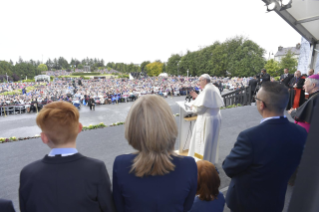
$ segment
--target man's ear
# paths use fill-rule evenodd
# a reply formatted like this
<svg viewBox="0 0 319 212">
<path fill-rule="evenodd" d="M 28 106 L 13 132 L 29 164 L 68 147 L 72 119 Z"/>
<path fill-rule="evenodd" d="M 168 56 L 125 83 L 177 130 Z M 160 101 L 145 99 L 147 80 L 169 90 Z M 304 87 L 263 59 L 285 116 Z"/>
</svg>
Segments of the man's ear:
<svg viewBox="0 0 319 212">
<path fill-rule="evenodd" d="M 43 143 L 48 145 L 49 141 L 48 137 L 42 132 L 41 131 L 41 135 L 40 133 L 41 137 Z"/>
<path fill-rule="evenodd" d="M 79 125 L 79 129 L 77 130 L 79 130 L 78 132 L 79 134 L 82 130 L 83 126 L 80 122 Z"/>
<path fill-rule="evenodd" d="M 264 102 L 260 102 L 259 106 L 261 111 L 265 109 L 265 105 Z"/>
</svg>

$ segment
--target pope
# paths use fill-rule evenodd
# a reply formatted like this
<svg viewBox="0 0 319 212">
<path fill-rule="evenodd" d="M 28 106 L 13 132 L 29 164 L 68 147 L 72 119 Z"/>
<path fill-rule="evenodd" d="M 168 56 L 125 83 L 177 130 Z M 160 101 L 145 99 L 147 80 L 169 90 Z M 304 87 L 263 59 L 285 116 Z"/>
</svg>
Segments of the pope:
<svg viewBox="0 0 319 212">
<path fill-rule="evenodd" d="M 222 117 L 221 116 L 220 109 L 224 104 L 223 100 L 217 87 L 215 87 L 211 82 L 209 74 L 202 74 L 199 79 L 199 84 L 202 90 L 199 95 L 194 91 L 189 94 L 195 99 L 192 104 L 192 109 L 194 113 L 197 113 L 197 119 L 193 129 L 188 155 L 191 156 L 209 161 L 214 164 L 218 163 L 218 140 Z"/>
</svg>

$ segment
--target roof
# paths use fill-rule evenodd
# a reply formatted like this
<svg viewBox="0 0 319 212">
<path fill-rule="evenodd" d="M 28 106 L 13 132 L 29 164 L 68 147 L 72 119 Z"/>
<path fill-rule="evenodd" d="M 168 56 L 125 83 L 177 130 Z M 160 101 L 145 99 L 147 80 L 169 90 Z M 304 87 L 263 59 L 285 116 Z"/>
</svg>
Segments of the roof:
<svg viewBox="0 0 319 212">
<path fill-rule="evenodd" d="M 288 53 L 289 49 L 294 55 L 300 55 L 300 48 L 293 47 L 289 47 L 287 48 L 281 48 L 283 49 L 279 51 L 279 49 L 277 52 L 274 57 L 283 56 L 284 56 Z"/>
<path fill-rule="evenodd" d="M 293 0 L 291 4 L 291 8 L 284 10 L 280 11 L 276 8 L 274 11 L 282 18 L 293 28 L 302 36 L 312 44 L 319 44 L 319 0 Z M 261 0 L 266 3 L 270 3 L 270 0 Z"/>
</svg>

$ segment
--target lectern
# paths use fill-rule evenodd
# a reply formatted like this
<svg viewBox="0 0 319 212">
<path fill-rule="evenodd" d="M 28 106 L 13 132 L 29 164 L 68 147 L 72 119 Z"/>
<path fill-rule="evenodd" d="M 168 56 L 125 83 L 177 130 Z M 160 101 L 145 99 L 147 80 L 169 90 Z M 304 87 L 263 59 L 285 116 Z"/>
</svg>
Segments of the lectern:
<svg viewBox="0 0 319 212">
<path fill-rule="evenodd" d="M 189 148 L 191 136 L 192 136 L 193 127 L 195 123 L 197 117 L 195 117 L 185 118 L 185 116 L 192 113 L 193 112 L 189 109 L 185 107 L 185 102 L 183 101 L 179 101 L 175 103 L 177 103 L 179 107 L 179 138 L 177 141 L 177 148 L 179 148 L 175 151 L 179 154 L 187 154 Z"/>
</svg>

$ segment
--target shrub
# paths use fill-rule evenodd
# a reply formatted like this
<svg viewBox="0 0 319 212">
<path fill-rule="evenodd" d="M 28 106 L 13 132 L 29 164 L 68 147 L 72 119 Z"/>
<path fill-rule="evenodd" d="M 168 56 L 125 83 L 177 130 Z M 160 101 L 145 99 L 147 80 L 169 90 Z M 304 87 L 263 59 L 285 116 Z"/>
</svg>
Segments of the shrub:
<svg viewBox="0 0 319 212">
<path fill-rule="evenodd" d="M 22 82 L 34 82 L 36 81 L 32 79 L 28 79 L 26 80 L 22 80 Z"/>
<path fill-rule="evenodd" d="M 122 74 L 118 75 L 118 78 L 129 78 L 129 75 L 125 74 Z"/>
</svg>

